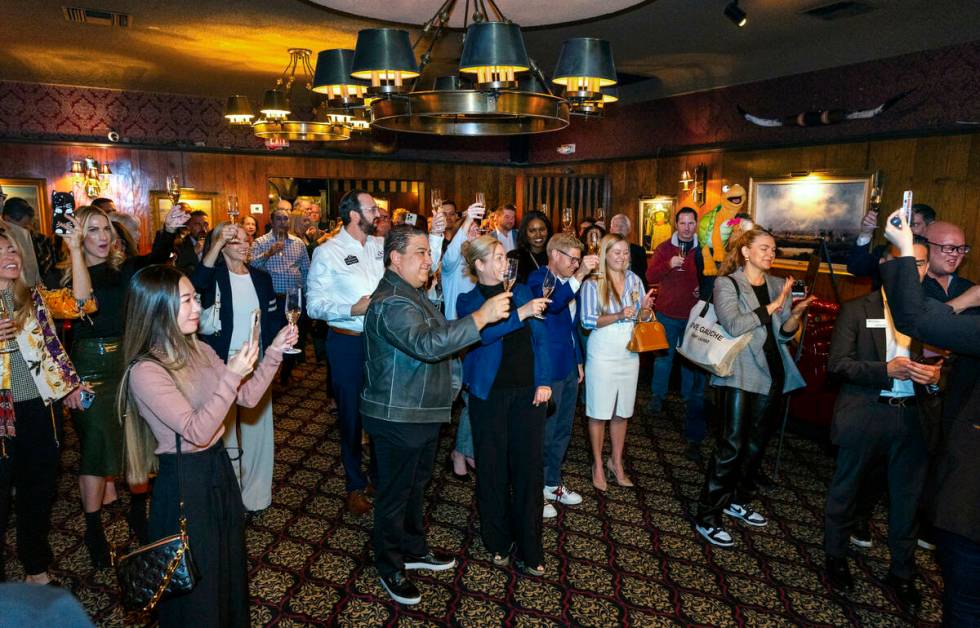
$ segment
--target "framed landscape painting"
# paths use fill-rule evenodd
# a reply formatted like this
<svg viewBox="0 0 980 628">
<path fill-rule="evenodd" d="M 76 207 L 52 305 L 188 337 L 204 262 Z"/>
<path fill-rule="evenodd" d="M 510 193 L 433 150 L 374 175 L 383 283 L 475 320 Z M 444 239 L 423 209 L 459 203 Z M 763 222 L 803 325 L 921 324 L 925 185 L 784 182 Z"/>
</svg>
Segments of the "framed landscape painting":
<svg viewBox="0 0 980 628">
<path fill-rule="evenodd" d="M 845 273 L 848 254 L 860 231 L 861 220 L 868 207 L 872 175 L 856 176 L 840 176 L 818 175 L 750 178 L 749 195 L 749 210 L 756 223 L 772 232 L 776 238 L 778 249 L 776 266 L 781 268 L 804 269 L 820 241 L 824 239 L 835 272 Z M 820 268 L 826 272 L 826 265 Z"/>
</svg>

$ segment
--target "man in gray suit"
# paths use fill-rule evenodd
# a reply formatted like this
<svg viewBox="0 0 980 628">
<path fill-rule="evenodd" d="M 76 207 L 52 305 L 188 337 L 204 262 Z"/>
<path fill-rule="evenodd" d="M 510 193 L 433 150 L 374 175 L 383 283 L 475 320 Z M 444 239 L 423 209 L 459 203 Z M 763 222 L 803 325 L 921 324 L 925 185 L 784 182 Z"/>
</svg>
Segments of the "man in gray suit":
<svg viewBox="0 0 980 628">
<path fill-rule="evenodd" d="M 849 533 L 853 523 L 860 485 L 876 460 L 884 458 L 887 462 L 888 489 L 890 498 L 888 539 L 891 556 L 891 565 L 886 581 L 894 590 L 898 600 L 907 611 L 920 605 L 921 599 L 913 583 L 915 574 L 916 516 L 926 475 L 929 452 L 938 437 L 940 364 L 921 363 L 922 344 L 896 330 L 883 290 L 879 290 L 843 305 L 836 323 L 828 361 L 829 371 L 844 381 L 835 406 L 831 437 L 839 447 L 836 471 L 829 490 L 825 514 L 825 548 L 827 576 L 833 586 L 847 591 L 854 586 L 846 557 Z M 920 280 L 925 277 L 929 255 L 928 243 L 915 244 L 915 254 Z M 892 259 L 890 251 L 883 260 Z"/>
</svg>

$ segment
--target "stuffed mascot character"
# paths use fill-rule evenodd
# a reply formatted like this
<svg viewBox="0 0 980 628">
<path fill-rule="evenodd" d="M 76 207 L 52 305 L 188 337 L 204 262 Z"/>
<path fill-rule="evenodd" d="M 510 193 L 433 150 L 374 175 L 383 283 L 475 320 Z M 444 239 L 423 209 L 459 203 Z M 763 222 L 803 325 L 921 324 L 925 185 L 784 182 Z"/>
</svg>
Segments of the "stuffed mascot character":
<svg viewBox="0 0 980 628">
<path fill-rule="evenodd" d="M 740 184 L 722 186 L 722 202 L 704 215 L 699 221 L 698 238 L 701 244 L 704 262 L 704 276 L 715 276 L 718 272 L 718 266 L 724 259 L 726 252 L 726 245 L 736 224 L 736 215 L 745 210 L 747 193 Z"/>
</svg>

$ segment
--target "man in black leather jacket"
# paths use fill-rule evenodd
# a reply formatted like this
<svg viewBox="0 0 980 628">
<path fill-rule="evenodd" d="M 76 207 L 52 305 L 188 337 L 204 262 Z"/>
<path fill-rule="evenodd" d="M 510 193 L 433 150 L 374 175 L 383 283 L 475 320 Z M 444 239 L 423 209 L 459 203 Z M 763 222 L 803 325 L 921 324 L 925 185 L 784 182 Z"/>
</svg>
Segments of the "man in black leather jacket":
<svg viewBox="0 0 980 628">
<path fill-rule="evenodd" d="M 360 405 L 365 430 L 371 435 L 378 462 L 378 478 L 374 508 L 373 542 L 376 566 L 383 586 L 393 599 L 409 606 L 422 600 L 419 591 L 405 573 L 407 569 L 449 570 L 455 566 L 455 558 L 436 555 L 427 546 L 422 512 L 424 489 L 432 475 L 440 425 L 450 421 L 452 403 L 461 388 L 462 372 L 457 353 L 480 340 L 480 329 L 509 315 L 510 295 L 508 291 L 487 301 L 477 313 L 449 322 L 426 297 L 423 288 L 433 265 L 426 233 L 409 225 L 397 225 L 387 234 L 384 244 L 385 273 L 371 298 L 363 326 L 366 337 L 365 382 Z"/>
</svg>

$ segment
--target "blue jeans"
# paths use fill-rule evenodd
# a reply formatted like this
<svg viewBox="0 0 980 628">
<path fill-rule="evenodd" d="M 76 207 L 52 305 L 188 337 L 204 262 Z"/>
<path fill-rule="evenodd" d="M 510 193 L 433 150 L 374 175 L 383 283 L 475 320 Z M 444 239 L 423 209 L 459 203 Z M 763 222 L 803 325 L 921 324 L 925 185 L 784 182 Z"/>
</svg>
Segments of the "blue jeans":
<svg viewBox="0 0 980 628">
<path fill-rule="evenodd" d="M 561 484 L 561 467 L 565 457 L 572 433 L 578 390 L 578 371 L 576 367 L 569 375 L 562 380 L 551 382 L 552 396 L 556 410 L 551 416 L 546 418 L 544 429 L 544 482 L 546 486 L 557 486 Z"/>
<path fill-rule="evenodd" d="M 454 448 L 455 451 L 467 458 L 474 459 L 474 449 L 472 432 L 469 415 L 469 394 L 463 390 L 462 394 L 464 403 L 460 413 Z"/>
<path fill-rule="evenodd" d="M 682 359 L 681 364 L 681 393 L 686 403 L 686 414 L 683 435 L 688 442 L 701 443 L 704 439 L 707 431 L 704 413 L 704 393 L 707 373 Z M 658 312 L 655 317 L 664 327 L 669 347 L 664 354 L 658 354 L 655 359 L 651 387 L 652 397 L 651 404 L 659 409 L 666 396 L 677 343 L 686 328 L 687 321 L 666 316 Z"/>
<path fill-rule="evenodd" d="M 943 626 L 950 628 L 961 628 L 980 626 L 980 545 L 962 536 L 937 528 L 937 558 L 941 568 L 944 584 L 943 613 Z"/>
</svg>

